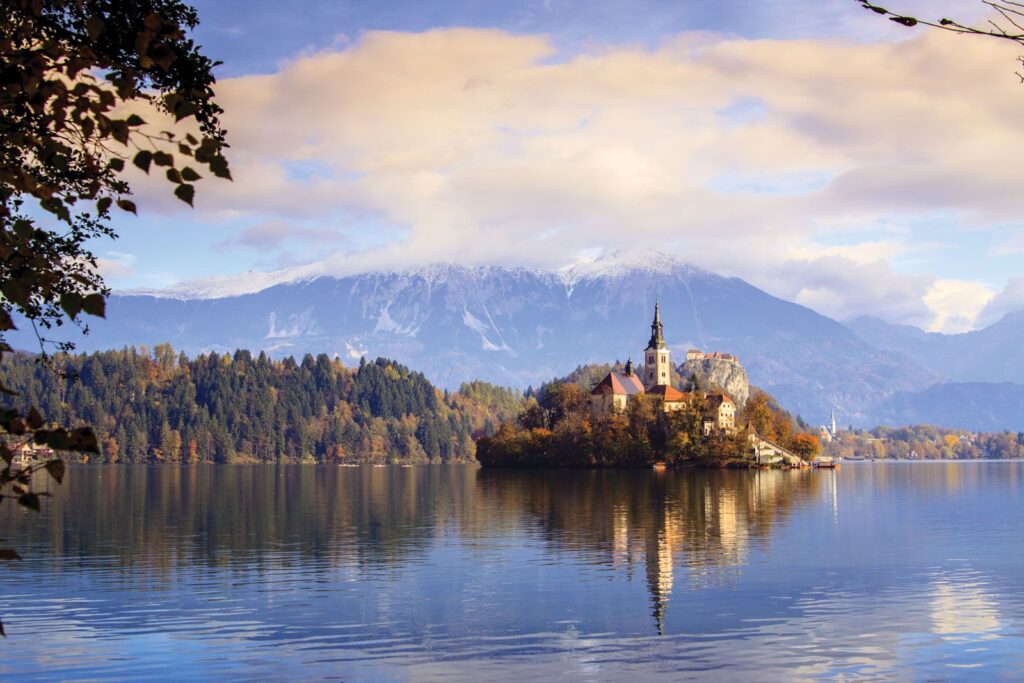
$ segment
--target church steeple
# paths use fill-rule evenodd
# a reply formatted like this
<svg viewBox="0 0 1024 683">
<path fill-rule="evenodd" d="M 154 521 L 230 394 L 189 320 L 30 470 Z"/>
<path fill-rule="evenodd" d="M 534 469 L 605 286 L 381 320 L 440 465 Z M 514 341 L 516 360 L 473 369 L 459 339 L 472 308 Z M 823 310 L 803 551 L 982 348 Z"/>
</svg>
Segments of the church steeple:
<svg viewBox="0 0 1024 683">
<path fill-rule="evenodd" d="M 649 390 L 656 386 L 663 385 L 671 385 L 672 371 L 671 366 L 670 353 L 664 338 L 660 312 L 660 303 L 656 301 L 654 317 L 651 327 L 651 337 L 647 347 L 644 352 L 645 367 L 644 372 L 645 388 Z"/>
<path fill-rule="evenodd" d="M 660 314 L 660 303 L 656 301 L 655 308 L 654 319 L 651 325 L 651 336 L 647 349 L 661 349 L 666 347 L 663 335 L 663 329 Z"/>
</svg>

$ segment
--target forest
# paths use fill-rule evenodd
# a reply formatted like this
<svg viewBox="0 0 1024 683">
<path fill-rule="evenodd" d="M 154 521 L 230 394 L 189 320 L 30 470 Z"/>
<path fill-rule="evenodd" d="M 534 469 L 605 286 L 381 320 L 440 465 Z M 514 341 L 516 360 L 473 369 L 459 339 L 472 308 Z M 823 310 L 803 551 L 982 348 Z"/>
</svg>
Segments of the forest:
<svg viewBox="0 0 1024 683">
<path fill-rule="evenodd" d="M 191 359 L 164 344 L 149 350 L 144 347 L 77 355 L 57 354 L 44 361 L 28 354 L 6 354 L 2 363 L 7 385 L 19 395 L 3 397 L 2 406 L 35 405 L 48 420 L 68 426 L 90 425 L 97 435 L 101 452 L 93 461 L 135 463 L 263 462 L 384 463 L 473 462 L 475 451 L 474 439 L 493 431 L 501 422 L 515 418 L 523 399 L 519 392 L 479 382 L 463 385 L 457 393 L 438 390 L 422 375 L 388 359 L 362 360 L 353 369 L 324 354 L 278 360 L 241 350 L 230 354 L 210 353 Z"/>
</svg>

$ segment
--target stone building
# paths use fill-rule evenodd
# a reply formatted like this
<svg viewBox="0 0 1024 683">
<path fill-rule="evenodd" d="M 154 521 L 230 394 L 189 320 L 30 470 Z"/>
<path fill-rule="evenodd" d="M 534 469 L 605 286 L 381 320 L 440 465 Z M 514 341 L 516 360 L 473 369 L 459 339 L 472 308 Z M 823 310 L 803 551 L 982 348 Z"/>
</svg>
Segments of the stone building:
<svg viewBox="0 0 1024 683">
<path fill-rule="evenodd" d="M 644 386 L 634 371 L 630 360 L 626 365 L 623 372 L 612 371 L 591 390 L 590 400 L 591 410 L 595 416 L 604 416 L 610 413 L 624 411 L 632 398 L 644 393 Z"/>
<path fill-rule="evenodd" d="M 710 393 L 705 395 L 706 413 L 704 425 L 704 431 L 707 435 L 713 429 L 728 431 L 735 431 L 735 423 L 736 407 L 731 398 L 723 393 Z"/>
<path fill-rule="evenodd" d="M 691 394 L 684 393 L 667 384 L 663 384 L 652 387 L 647 394 L 661 399 L 664 411 L 669 412 L 680 410 L 685 406 L 686 401 L 690 398 Z"/>
</svg>

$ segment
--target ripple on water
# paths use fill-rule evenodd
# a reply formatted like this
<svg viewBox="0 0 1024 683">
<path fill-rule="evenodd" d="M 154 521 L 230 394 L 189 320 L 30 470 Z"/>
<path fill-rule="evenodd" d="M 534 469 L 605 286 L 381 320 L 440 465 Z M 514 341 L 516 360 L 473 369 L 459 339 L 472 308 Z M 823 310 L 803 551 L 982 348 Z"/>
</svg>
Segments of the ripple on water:
<svg viewBox="0 0 1024 683">
<path fill-rule="evenodd" d="M 369 480 L 352 473 L 282 468 L 271 478 L 287 486 L 267 486 L 258 467 L 246 474 L 260 506 L 240 503 L 232 468 L 210 469 L 188 505 L 161 483 L 161 469 L 140 479 L 133 467 L 73 469 L 66 486 L 41 515 L 27 516 L 0 509 L 0 521 L 26 559 L 10 565 L 0 610 L 10 635 L 0 673 L 11 679 L 164 680 L 170 671 L 180 678 L 250 680 L 332 677 L 347 680 L 752 680 L 1024 678 L 1023 539 L 1016 526 L 1023 514 L 1021 463 L 978 465 L 965 477 L 945 467 L 850 468 L 834 476 L 748 476 L 744 473 L 498 473 L 462 468 L 420 468 L 391 482 L 385 469 Z M 293 477 L 309 488 L 302 496 L 284 495 Z M 97 499 L 91 477 L 104 475 L 104 498 Z"/>
</svg>

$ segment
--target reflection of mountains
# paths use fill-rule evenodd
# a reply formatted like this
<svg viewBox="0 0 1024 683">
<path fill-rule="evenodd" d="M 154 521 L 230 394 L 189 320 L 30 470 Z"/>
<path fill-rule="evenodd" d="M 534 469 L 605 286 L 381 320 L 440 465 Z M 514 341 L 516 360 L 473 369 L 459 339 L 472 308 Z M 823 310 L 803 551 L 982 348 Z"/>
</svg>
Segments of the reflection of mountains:
<svg viewBox="0 0 1024 683">
<path fill-rule="evenodd" d="M 774 526 L 802 501 L 816 495 L 833 482 L 831 476 L 824 478 L 805 471 L 780 472 L 692 471 L 676 472 L 624 471 L 546 472 L 528 473 L 484 469 L 478 478 L 482 495 L 510 513 L 525 511 L 538 522 L 548 542 L 561 548 L 587 553 L 596 561 L 624 567 L 631 577 L 636 566 L 643 563 L 658 631 L 662 631 L 665 610 L 677 575 L 686 576 L 692 588 L 730 582 L 747 562 L 751 547 L 766 543 Z"/>
<path fill-rule="evenodd" d="M 298 566 L 311 569 L 337 567 L 363 578 L 421 560 L 446 538 L 457 537 L 471 549 L 475 540 L 540 534 L 549 548 L 573 553 L 590 563 L 622 569 L 631 579 L 643 566 L 659 630 L 675 581 L 683 577 L 694 587 L 730 583 L 747 562 L 751 548 L 766 542 L 773 529 L 798 503 L 827 489 L 833 476 L 806 472 L 652 471 L 517 471 L 435 466 L 409 469 L 239 466 L 157 467 L 98 466 L 72 469 L 68 480 L 38 516 L 14 516 L 0 509 L 0 518 L 13 544 L 24 549 L 44 538 L 50 543 L 57 562 L 84 561 L 128 569 L 143 563 L 159 571 L 204 566 L 220 568 Z"/>
</svg>

